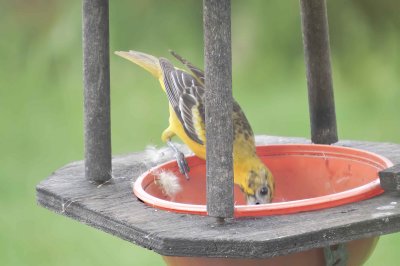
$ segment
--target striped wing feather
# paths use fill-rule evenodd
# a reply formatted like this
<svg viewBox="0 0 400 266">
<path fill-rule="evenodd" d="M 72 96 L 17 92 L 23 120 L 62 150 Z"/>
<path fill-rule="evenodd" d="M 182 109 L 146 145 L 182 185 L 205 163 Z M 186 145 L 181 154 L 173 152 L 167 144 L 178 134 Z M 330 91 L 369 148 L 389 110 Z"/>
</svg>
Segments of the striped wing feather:
<svg viewBox="0 0 400 266">
<path fill-rule="evenodd" d="M 193 76 L 181 70 L 177 69 L 166 59 L 160 58 L 159 62 L 162 69 L 165 88 L 168 99 L 183 127 L 187 135 L 194 141 L 200 144 L 204 144 L 205 139 L 204 128 L 205 115 L 203 102 L 204 100 L 204 86 Z"/>
<path fill-rule="evenodd" d="M 201 84 L 205 84 L 204 79 L 204 71 L 195 66 L 184 58 L 175 52 L 171 50 L 170 53 L 183 64 L 188 68 Z"/>
</svg>

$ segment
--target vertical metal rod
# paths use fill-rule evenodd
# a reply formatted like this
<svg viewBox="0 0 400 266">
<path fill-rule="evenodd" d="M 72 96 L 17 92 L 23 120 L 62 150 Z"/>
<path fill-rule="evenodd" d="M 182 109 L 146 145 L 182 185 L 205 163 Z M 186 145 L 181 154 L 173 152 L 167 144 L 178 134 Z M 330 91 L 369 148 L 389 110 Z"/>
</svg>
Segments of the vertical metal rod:
<svg viewBox="0 0 400 266">
<path fill-rule="evenodd" d="M 233 191 L 233 159 L 232 155 L 233 149 L 232 102 L 231 31 L 231 7 L 230 0 L 203 0 L 203 7 L 204 37 L 205 44 L 204 46 L 206 99 L 205 103 L 206 117 L 206 133 L 207 191 L 207 209 L 209 216 L 221 218 L 233 217 L 234 206 Z"/>
<path fill-rule="evenodd" d="M 110 94 L 109 59 L 109 29 L 108 6 L 108 0 L 83 0 L 83 57 L 84 91 L 84 104 L 85 144 L 85 172 L 86 178 L 99 182 L 103 182 L 111 178 L 111 150 L 110 117 Z"/>
<path fill-rule="evenodd" d="M 331 144 L 338 141 L 335 112 L 334 97 L 331 70 L 330 56 L 329 35 L 326 4 L 326 0 L 300 0 L 303 38 L 307 77 L 311 128 L 311 138 L 313 143 L 327 144 Z"/>
</svg>

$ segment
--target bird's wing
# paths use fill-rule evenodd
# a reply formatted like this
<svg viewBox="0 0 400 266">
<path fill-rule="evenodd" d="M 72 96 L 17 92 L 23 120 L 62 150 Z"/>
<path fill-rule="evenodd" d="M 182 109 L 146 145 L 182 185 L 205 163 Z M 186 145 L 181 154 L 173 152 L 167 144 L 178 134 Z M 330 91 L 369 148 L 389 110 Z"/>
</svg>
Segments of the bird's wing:
<svg viewBox="0 0 400 266">
<path fill-rule="evenodd" d="M 205 118 L 205 114 L 203 102 L 204 102 L 204 86 L 193 76 L 179 69 L 176 69 L 167 59 L 161 58 L 159 60 L 163 75 L 163 79 L 167 96 L 169 101 L 182 125 L 187 135 L 194 141 L 200 144 L 205 144 L 205 128 L 204 124 Z"/>
<path fill-rule="evenodd" d="M 189 69 L 201 84 L 205 84 L 204 81 L 204 71 L 195 66 L 184 58 L 175 52 L 171 50 L 170 49 L 170 53 L 183 64 Z"/>
</svg>

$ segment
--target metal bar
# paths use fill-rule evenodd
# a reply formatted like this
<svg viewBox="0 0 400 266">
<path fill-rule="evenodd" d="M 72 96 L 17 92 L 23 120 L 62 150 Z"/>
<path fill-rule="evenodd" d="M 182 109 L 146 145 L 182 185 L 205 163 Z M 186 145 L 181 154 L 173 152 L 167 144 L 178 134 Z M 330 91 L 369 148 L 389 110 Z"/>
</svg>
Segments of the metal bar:
<svg viewBox="0 0 400 266">
<path fill-rule="evenodd" d="M 233 191 L 233 159 L 232 155 L 233 149 L 232 102 L 232 83 L 231 50 L 231 7 L 230 0 L 203 0 L 203 7 L 204 37 L 205 45 L 204 47 L 206 99 L 205 103 L 206 117 L 206 133 L 207 191 L 207 209 L 209 216 L 221 218 L 233 217 L 234 206 Z"/>
<path fill-rule="evenodd" d="M 108 0 L 83 0 L 83 57 L 84 91 L 84 104 L 85 144 L 85 176 L 90 180 L 99 182 L 103 182 L 111 178 L 111 146 L 110 113 L 110 91 L 109 56 L 109 30 L 108 7 Z"/>
<path fill-rule="evenodd" d="M 300 0 L 302 24 L 303 39 L 307 77 L 311 128 L 311 138 L 314 143 L 325 144 L 331 144 L 338 141 L 335 112 L 334 97 L 331 70 L 330 58 L 329 35 L 326 4 L 326 0 Z"/>
</svg>

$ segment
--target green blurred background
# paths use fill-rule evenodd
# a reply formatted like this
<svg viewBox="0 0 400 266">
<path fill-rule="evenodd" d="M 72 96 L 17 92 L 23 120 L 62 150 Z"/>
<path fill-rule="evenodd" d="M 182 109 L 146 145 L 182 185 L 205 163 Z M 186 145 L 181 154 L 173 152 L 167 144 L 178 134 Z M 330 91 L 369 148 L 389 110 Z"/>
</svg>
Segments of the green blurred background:
<svg viewBox="0 0 400 266">
<path fill-rule="evenodd" d="M 35 185 L 56 169 L 69 162 L 83 159 L 83 130 L 81 24 L 81 1 L 41 0 L 0 0 L 0 176 L 0 265 L 163 265 L 161 258 L 154 253 L 67 218 L 57 215 L 37 206 L 35 200 Z M 328 0 L 333 71 L 339 138 L 400 143 L 399 101 L 400 97 L 400 20 L 399 16 L 400 2 L 393 0 Z M 233 72 L 234 95 L 241 104 L 257 134 L 309 137 L 309 122 L 298 0 L 250 0 L 246 1 L 232 0 Z M 133 49 L 169 58 L 168 49 L 173 49 L 200 66 L 203 65 L 201 0 L 126 0 L 122 1 L 110 1 L 110 46 L 112 51 Z M 112 128 L 113 155 L 141 150 L 148 144 L 161 145 L 160 134 L 167 124 L 167 102 L 155 79 L 134 65 L 111 54 Z M 400 238 L 399 233 L 383 237 L 367 265 L 398 265 Z"/>
</svg>

